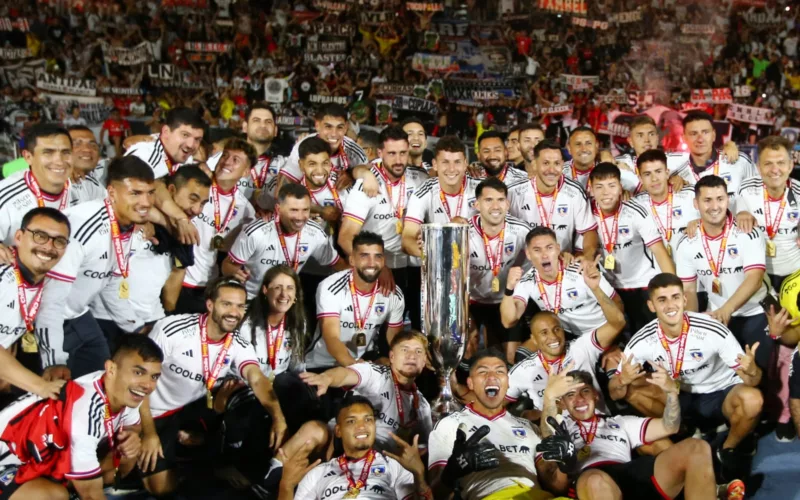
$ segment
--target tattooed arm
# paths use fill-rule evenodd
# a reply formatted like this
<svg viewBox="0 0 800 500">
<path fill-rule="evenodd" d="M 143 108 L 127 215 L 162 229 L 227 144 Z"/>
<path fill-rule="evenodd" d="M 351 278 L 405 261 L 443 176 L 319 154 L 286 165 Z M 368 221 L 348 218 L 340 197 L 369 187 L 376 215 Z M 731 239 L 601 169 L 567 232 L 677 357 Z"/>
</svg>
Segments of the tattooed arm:
<svg viewBox="0 0 800 500">
<path fill-rule="evenodd" d="M 543 397 L 544 401 L 540 428 L 543 439 L 553 434 L 554 430 L 546 423 L 548 417 L 555 417 L 560 413 L 558 401 L 563 396 L 584 386 L 584 384 L 567 375 L 573 367 L 571 362 L 563 371 L 557 374 L 550 375 Z"/>
<path fill-rule="evenodd" d="M 645 436 L 645 443 L 651 443 L 659 439 L 665 438 L 679 431 L 681 420 L 681 412 L 679 398 L 680 393 L 678 384 L 666 370 L 663 366 L 656 364 L 655 371 L 646 381 L 661 388 L 666 393 L 666 402 L 662 418 L 654 419 L 648 424 Z"/>
</svg>

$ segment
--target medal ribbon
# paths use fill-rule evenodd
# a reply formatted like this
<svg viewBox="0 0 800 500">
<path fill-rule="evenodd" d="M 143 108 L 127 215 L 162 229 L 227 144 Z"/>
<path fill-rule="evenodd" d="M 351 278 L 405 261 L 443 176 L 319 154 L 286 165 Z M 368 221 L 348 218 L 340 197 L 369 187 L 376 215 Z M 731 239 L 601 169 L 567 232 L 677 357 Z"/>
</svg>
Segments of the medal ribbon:
<svg viewBox="0 0 800 500">
<path fill-rule="evenodd" d="M 353 305 L 354 319 L 357 330 L 365 331 L 365 326 L 368 317 L 371 312 L 375 298 L 377 294 L 378 283 L 376 281 L 370 294 L 370 299 L 364 316 L 359 319 L 361 315 L 359 303 L 357 296 L 357 291 L 355 287 L 353 274 L 351 273 L 349 283 Z"/>
<path fill-rule="evenodd" d="M 232 218 L 236 205 L 236 195 L 238 190 L 238 186 L 234 187 L 231 193 L 232 201 L 230 206 L 226 214 L 224 221 L 221 222 L 221 210 L 219 190 L 215 180 L 211 185 L 211 190 L 214 212 L 214 224 L 216 233 L 220 235 L 224 232 Z"/>
<path fill-rule="evenodd" d="M 562 354 L 558 359 L 558 360 L 553 362 L 552 364 L 548 362 L 546 358 L 542 354 L 540 349 L 537 353 L 548 375 L 552 375 L 560 373 L 563 367 L 563 363 L 565 355 L 566 354 Z M 557 367 L 557 370 L 555 372 L 551 371 L 551 366 Z"/>
<path fill-rule="evenodd" d="M 503 264 L 502 257 L 502 253 L 504 241 L 504 235 L 506 224 L 504 221 L 503 228 L 497 236 L 498 240 L 496 255 L 491 249 L 490 240 L 480 226 L 480 223 L 474 224 L 483 238 L 485 252 L 487 259 L 492 271 L 492 275 L 496 278 L 499 274 Z"/>
<path fill-rule="evenodd" d="M 348 489 L 356 489 L 360 490 L 366 486 L 366 482 L 370 471 L 371 466 L 375 458 L 376 454 L 374 450 L 370 449 L 365 458 L 364 466 L 360 474 L 359 479 L 356 483 L 355 479 L 347 464 L 347 459 L 345 455 L 341 455 L 338 459 L 338 463 L 348 482 Z"/>
<path fill-rule="evenodd" d="M 412 404 L 414 411 L 414 417 L 407 422 L 405 419 L 405 413 L 402 400 L 400 387 L 395 374 L 392 369 L 392 376 L 395 389 L 396 403 L 398 411 L 400 427 L 409 427 L 417 421 L 419 406 L 419 395 L 416 384 L 412 382 Z"/>
<path fill-rule="evenodd" d="M 392 189 L 393 185 L 384 171 L 383 168 L 375 168 L 384 182 L 386 187 L 387 197 L 389 198 L 389 202 L 394 212 L 396 218 L 402 220 L 405 200 L 405 187 L 406 183 L 405 178 L 405 174 L 403 174 L 398 182 L 399 186 L 399 194 L 396 207 L 393 198 Z"/>
<path fill-rule="evenodd" d="M 93 385 L 95 389 L 102 401 L 104 406 L 103 419 L 104 427 L 106 432 L 110 450 L 114 451 L 113 462 L 115 469 L 119 467 L 121 460 L 119 453 L 115 449 L 115 442 L 114 435 L 115 433 L 109 400 L 102 386 L 101 380 L 96 380 Z"/>
<path fill-rule="evenodd" d="M 771 212 L 769 195 L 765 185 L 763 189 L 764 197 L 764 205 L 765 223 L 766 229 L 769 239 L 773 239 L 779 228 L 780 223 L 787 201 L 788 187 L 785 191 L 780 203 L 775 219 L 771 221 Z"/>
<path fill-rule="evenodd" d="M 667 360 L 669 361 L 671 376 L 674 381 L 680 378 L 680 373 L 682 368 L 688 336 L 689 324 L 688 316 L 684 314 L 677 355 L 677 359 L 673 361 L 671 352 L 668 341 L 659 322 L 657 332 L 659 340 L 666 353 Z"/>
<path fill-rule="evenodd" d="M 582 438 L 587 445 L 591 445 L 596 435 L 599 420 L 597 416 L 593 415 L 591 423 L 587 432 L 581 421 L 575 421 L 578 425 L 579 431 Z"/>
<path fill-rule="evenodd" d="M 458 201 L 456 211 L 456 217 L 460 216 L 465 189 L 467 180 L 465 175 L 462 185 L 458 194 Z M 440 185 L 439 197 L 445 211 L 448 217 L 448 221 L 452 219 L 449 205 L 446 198 L 447 195 L 443 191 Z"/>
<path fill-rule="evenodd" d="M 722 240 L 721 242 L 717 261 L 712 260 L 712 255 L 708 241 L 709 239 L 701 223 L 700 228 L 702 236 L 702 240 L 705 254 L 710 268 L 715 278 L 718 277 L 721 270 L 728 237 L 732 224 L 731 216 L 730 218 L 729 216 L 722 234 Z"/>
<path fill-rule="evenodd" d="M 42 299 L 43 283 L 39 285 L 30 308 L 27 307 L 27 301 L 24 283 L 19 266 L 18 262 L 15 257 L 14 266 L 14 274 L 17 286 L 17 292 L 21 315 L 26 327 L 26 331 L 30 332 L 34 332 L 34 322 L 38 312 Z M 16 258 L 16 251 L 12 246 L 12 251 Z"/>
<path fill-rule="evenodd" d="M 25 172 L 25 181 L 29 188 L 33 193 L 37 201 L 37 207 L 45 207 L 45 203 L 42 191 L 37 181 L 30 171 Z M 70 182 L 68 180 L 64 186 L 59 202 L 59 211 L 63 211 L 67 206 L 69 199 Z"/>
<path fill-rule="evenodd" d="M 119 269 L 123 279 L 127 279 L 129 272 L 130 252 L 128 255 L 128 259 L 125 258 L 122 246 L 121 235 L 119 226 L 116 215 L 112 206 L 109 198 L 105 198 L 104 201 L 107 213 L 108 212 L 111 231 L 112 243 Z M 134 243 L 131 239 L 131 245 Z"/>
<path fill-rule="evenodd" d="M 340 171 L 344 171 L 348 170 L 349 166 L 349 160 L 345 152 L 344 147 L 344 139 L 342 139 L 342 143 L 340 146 L 339 151 L 337 155 L 340 158 L 339 167 L 335 170 Z"/>
<path fill-rule="evenodd" d="M 336 206 L 340 211 L 344 209 L 338 193 L 335 186 L 331 180 L 330 175 L 326 180 L 326 186 L 330 191 L 334 199 L 334 202 Z M 307 182 L 305 176 L 301 180 L 301 184 L 308 189 L 312 203 L 320 206 L 324 206 L 324 204 L 318 202 L 316 198 L 312 189 L 308 188 Z"/>
<path fill-rule="evenodd" d="M 718 176 L 719 174 L 719 156 L 718 158 L 710 168 L 714 169 L 713 170 L 713 175 Z M 695 181 L 699 181 L 700 177 L 694 170 L 693 166 L 691 164 L 691 158 L 690 161 L 690 167 L 689 169 L 695 179 Z M 702 170 L 705 171 L 706 169 Z"/>
<path fill-rule="evenodd" d="M 279 217 L 275 218 L 276 229 L 279 239 L 281 248 L 285 258 L 286 263 L 292 267 L 296 272 L 299 266 L 299 254 L 301 234 L 302 230 L 297 232 L 293 259 L 290 259 L 284 233 L 281 227 Z"/>
<path fill-rule="evenodd" d="M 666 240 L 666 244 L 668 245 L 673 233 L 672 222 L 673 191 L 671 185 L 668 189 L 667 202 L 666 226 L 662 223 L 657 211 L 655 204 L 651 196 L 650 200 L 650 204 L 654 219 L 658 227 L 659 231 Z"/>
<path fill-rule="evenodd" d="M 609 234 L 606 222 L 607 217 L 603 215 L 601 210 L 598 207 L 595 215 L 600 217 L 600 226 L 602 230 L 605 242 L 604 241 L 604 246 L 609 254 L 612 254 L 618 235 L 618 228 L 620 212 L 620 206 L 612 217 L 613 217 L 613 225 L 611 234 Z"/>
<path fill-rule="evenodd" d="M 554 302 L 554 307 L 551 307 L 551 303 L 541 277 L 536 270 L 536 280 L 539 290 L 541 298 L 546 310 L 553 311 L 557 314 L 559 313 L 561 302 L 561 295 L 563 276 L 563 262 L 559 260 L 559 271 L 556 280 L 556 294 Z"/>
<path fill-rule="evenodd" d="M 547 227 L 551 227 L 551 223 L 556 205 L 556 199 L 559 191 L 558 184 L 552 194 L 552 203 L 550 208 L 549 215 L 546 214 L 544 209 L 542 197 L 539 193 L 536 176 L 531 180 L 536 199 L 538 214 L 539 214 L 540 222 Z"/>
<path fill-rule="evenodd" d="M 260 173 L 257 174 L 256 167 L 251 167 L 250 172 L 252 178 L 256 189 L 262 188 L 265 184 L 272 158 L 268 156 L 263 156 L 258 159 L 261 160 L 265 160 L 265 163 Z"/>
<path fill-rule="evenodd" d="M 282 347 L 284 336 L 285 318 L 284 316 L 276 328 L 272 329 L 267 321 L 267 340 L 268 362 L 273 371 L 276 369 L 276 359 L 278 350 Z M 273 341 L 272 332 L 277 332 Z"/>
<path fill-rule="evenodd" d="M 200 320 L 200 334 L 202 358 L 202 368 L 207 390 L 210 392 L 214 386 L 220 372 L 234 336 L 233 333 L 228 333 L 225 338 L 222 348 L 216 357 L 213 369 L 210 369 L 207 327 L 208 314 L 204 314 Z"/>
</svg>

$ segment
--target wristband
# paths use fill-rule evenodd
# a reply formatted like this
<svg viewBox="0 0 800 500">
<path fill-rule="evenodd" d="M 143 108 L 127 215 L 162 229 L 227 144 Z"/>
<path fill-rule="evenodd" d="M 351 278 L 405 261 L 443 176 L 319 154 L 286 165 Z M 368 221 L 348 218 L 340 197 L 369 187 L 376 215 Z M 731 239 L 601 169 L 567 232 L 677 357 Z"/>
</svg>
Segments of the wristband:
<svg viewBox="0 0 800 500">
<path fill-rule="evenodd" d="M 507 296 L 513 296 L 514 292 L 514 290 L 509 290 L 507 287 L 504 292 L 504 295 Z"/>
</svg>

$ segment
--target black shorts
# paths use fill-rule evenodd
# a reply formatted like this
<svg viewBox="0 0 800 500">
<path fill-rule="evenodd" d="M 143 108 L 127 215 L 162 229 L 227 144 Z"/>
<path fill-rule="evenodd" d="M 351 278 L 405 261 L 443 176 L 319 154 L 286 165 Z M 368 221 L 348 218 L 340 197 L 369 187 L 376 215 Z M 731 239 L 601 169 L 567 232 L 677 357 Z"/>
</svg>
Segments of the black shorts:
<svg viewBox="0 0 800 500">
<path fill-rule="evenodd" d="M 177 467 L 176 454 L 178 443 L 178 433 L 181 427 L 181 413 L 183 410 L 154 419 L 156 431 L 158 435 L 163 453 L 163 458 L 158 456 L 155 468 L 147 472 L 143 472 L 139 469 L 141 477 L 147 477 L 164 471 L 173 469 Z"/>
<path fill-rule="evenodd" d="M 650 456 L 642 456 L 625 463 L 616 463 L 593 466 L 588 469 L 596 469 L 608 474 L 621 490 L 623 498 L 648 499 L 661 499 L 672 500 L 661 489 L 654 475 L 654 466 L 656 457 Z"/>
<path fill-rule="evenodd" d="M 523 342 L 527 340 L 529 336 L 525 332 L 521 321 L 511 328 L 505 328 L 502 323 L 500 313 L 500 304 L 491 304 L 469 303 L 469 314 L 479 330 L 481 326 L 486 328 L 488 334 L 486 338 L 501 342 Z"/>
<path fill-rule="evenodd" d="M 683 392 L 680 393 L 679 399 L 682 417 L 688 421 L 693 420 L 698 422 L 711 421 L 710 423 L 714 423 L 714 421 L 724 421 L 725 419 L 722 409 L 723 403 L 728 394 L 736 385 L 733 385 L 725 389 L 706 394 Z"/>
</svg>

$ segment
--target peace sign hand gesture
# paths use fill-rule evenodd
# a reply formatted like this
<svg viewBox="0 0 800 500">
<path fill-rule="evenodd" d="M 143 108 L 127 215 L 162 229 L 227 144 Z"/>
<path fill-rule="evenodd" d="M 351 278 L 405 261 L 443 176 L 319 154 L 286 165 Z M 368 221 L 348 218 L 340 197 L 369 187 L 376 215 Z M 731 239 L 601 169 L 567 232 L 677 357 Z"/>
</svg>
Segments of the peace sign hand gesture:
<svg viewBox="0 0 800 500">
<path fill-rule="evenodd" d="M 736 357 L 739 364 L 739 369 L 736 369 L 737 373 L 741 372 L 750 377 L 755 377 L 758 373 L 758 368 L 755 362 L 755 354 L 761 342 L 755 342 L 752 346 L 746 345 L 744 354 L 740 354 Z"/>
</svg>

